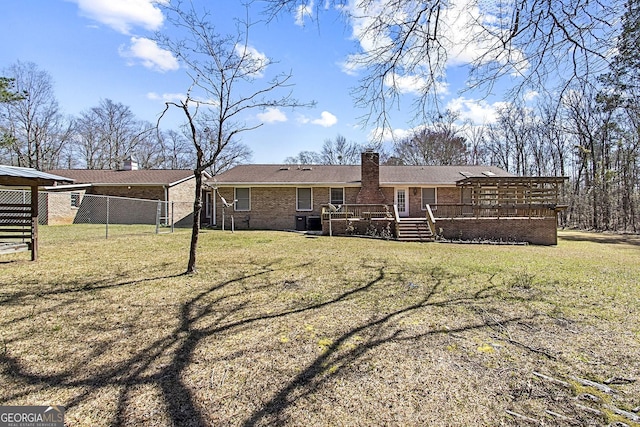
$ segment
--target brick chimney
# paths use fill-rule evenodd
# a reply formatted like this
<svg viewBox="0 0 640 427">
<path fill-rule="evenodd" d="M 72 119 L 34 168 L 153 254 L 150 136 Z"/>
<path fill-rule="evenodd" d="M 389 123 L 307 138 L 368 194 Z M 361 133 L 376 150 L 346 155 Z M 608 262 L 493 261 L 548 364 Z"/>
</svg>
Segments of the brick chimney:
<svg viewBox="0 0 640 427">
<path fill-rule="evenodd" d="M 385 197 L 380 188 L 379 171 L 379 154 L 369 150 L 361 154 L 361 188 L 356 198 L 356 204 L 382 204 L 386 203 Z"/>
</svg>

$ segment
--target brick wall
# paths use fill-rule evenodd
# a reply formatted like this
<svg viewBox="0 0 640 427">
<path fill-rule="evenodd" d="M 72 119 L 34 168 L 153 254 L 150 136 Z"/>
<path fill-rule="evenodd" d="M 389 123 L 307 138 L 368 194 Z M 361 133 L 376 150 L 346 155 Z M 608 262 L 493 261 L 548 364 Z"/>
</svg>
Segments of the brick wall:
<svg viewBox="0 0 640 427">
<path fill-rule="evenodd" d="M 193 203 L 195 190 L 195 179 L 189 179 L 168 189 L 168 201 L 173 202 L 173 219 L 176 226 L 190 226 L 192 223 Z M 165 201 L 165 188 L 161 185 L 153 186 L 107 186 L 91 187 L 87 194 L 104 195 L 131 198 L 155 200 Z M 163 212 L 163 216 L 171 214 Z"/>
<path fill-rule="evenodd" d="M 356 203 L 361 204 L 375 204 L 388 203 L 385 194 L 380 190 L 379 169 L 379 154 L 374 152 L 367 151 L 361 154 L 361 188 L 356 199 Z"/>
<path fill-rule="evenodd" d="M 163 186 L 99 186 L 97 187 L 90 187 L 86 194 L 104 195 L 121 197 L 157 200 L 165 200 L 164 190 Z"/>
<path fill-rule="evenodd" d="M 449 220 L 436 220 L 436 231 L 446 239 L 459 240 L 482 240 L 524 242 L 540 245 L 557 245 L 557 218 L 537 218 L 525 219 L 519 218 L 489 219 L 462 218 Z"/>
<path fill-rule="evenodd" d="M 250 211 L 235 211 L 233 207 L 225 209 L 226 222 L 225 228 L 230 228 L 231 215 L 233 215 L 236 229 L 253 229 L 288 230 L 296 228 L 296 218 L 300 216 L 309 217 L 320 217 L 322 206 L 329 203 L 329 187 L 312 187 L 312 199 L 313 203 L 311 211 L 296 211 L 296 187 L 252 187 L 250 197 Z M 220 196 L 216 195 L 216 221 L 219 227 L 222 223 L 222 205 L 220 195 L 230 202 L 234 199 L 234 188 L 219 188 L 218 191 Z M 345 200 L 350 203 L 357 193 L 357 189 L 345 188 Z"/>
<path fill-rule="evenodd" d="M 195 194 L 195 179 L 191 179 L 169 188 L 168 193 L 168 200 L 173 203 L 173 219 L 176 226 L 191 226 L 193 223 L 193 206 Z M 205 214 L 204 209 L 204 197 L 203 199 L 203 211 L 201 215 L 203 221 Z"/>
<path fill-rule="evenodd" d="M 71 207 L 71 196 L 72 192 L 66 192 L 55 193 L 51 192 L 46 194 L 45 198 L 41 199 L 40 204 L 46 206 L 46 217 L 44 222 L 40 222 L 49 225 L 64 225 L 73 224 L 79 207 Z M 79 202 L 80 204 L 86 191 L 82 190 L 73 192 L 79 194 Z"/>
<path fill-rule="evenodd" d="M 461 203 L 461 189 L 458 187 L 439 187 L 437 190 L 437 203 L 450 204 L 454 204 Z"/>
</svg>

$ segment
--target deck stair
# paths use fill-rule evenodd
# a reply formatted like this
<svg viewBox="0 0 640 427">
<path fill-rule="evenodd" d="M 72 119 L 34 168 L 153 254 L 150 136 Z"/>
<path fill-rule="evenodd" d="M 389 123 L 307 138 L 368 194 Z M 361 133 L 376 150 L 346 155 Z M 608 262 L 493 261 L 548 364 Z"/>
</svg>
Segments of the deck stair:
<svg viewBox="0 0 640 427">
<path fill-rule="evenodd" d="M 398 234 L 397 239 L 400 241 L 415 241 L 422 242 L 433 241 L 434 237 L 425 218 L 401 218 L 397 228 Z"/>
</svg>

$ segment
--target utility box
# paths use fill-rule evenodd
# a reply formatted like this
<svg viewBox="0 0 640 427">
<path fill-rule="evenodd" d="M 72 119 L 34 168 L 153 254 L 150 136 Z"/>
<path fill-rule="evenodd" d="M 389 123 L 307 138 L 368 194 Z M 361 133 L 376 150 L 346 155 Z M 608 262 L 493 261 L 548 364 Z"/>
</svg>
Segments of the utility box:
<svg viewBox="0 0 640 427">
<path fill-rule="evenodd" d="M 321 231 L 322 229 L 322 225 L 321 218 L 318 216 L 311 216 L 307 218 L 307 229 L 311 231 Z"/>
<path fill-rule="evenodd" d="M 295 230 L 300 231 L 306 231 L 307 229 L 307 222 L 306 224 L 307 217 L 305 216 L 297 216 L 299 215 L 295 216 Z"/>
</svg>

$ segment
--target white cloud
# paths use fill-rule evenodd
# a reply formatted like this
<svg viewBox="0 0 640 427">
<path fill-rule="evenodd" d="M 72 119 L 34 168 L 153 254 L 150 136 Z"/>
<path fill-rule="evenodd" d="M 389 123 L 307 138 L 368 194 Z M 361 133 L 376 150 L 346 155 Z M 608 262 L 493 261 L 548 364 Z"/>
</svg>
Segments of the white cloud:
<svg viewBox="0 0 640 427">
<path fill-rule="evenodd" d="M 181 93 L 168 93 L 158 94 L 154 92 L 147 93 L 147 98 L 154 101 L 173 102 L 178 102 L 186 99 L 186 95 Z"/>
<path fill-rule="evenodd" d="M 252 46 L 240 44 L 236 44 L 235 49 L 236 55 L 244 59 L 244 70 L 253 77 L 259 78 L 263 77 L 266 68 L 270 63 L 270 61 L 266 54 L 260 52 Z"/>
<path fill-rule="evenodd" d="M 132 28 L 138 26 L 151 31 L 159 29 L 163 23 L 164 17 L 161 10 L 157 5 L 168 4 L 167 0 L 70 0 L 77 3 L 81 15 L 106 25 L 121 33 L 129 34 Z"/>
<path fill-rule="evenodd" d="M 340 68 L 342 72 L 350 76 L 357 76 L 358 74 L 364 67 L 357 63 L 356 55 L 349 55 L 345 61 L 340 62 L 337 64 Z"/>
<path fill-rule="evenodd" d="M 404 129 L 398 128 L 394 129 L 386 128 L 385 129 L 379 128 L 375 128 L 369 133 L 368 137 L 370 141 L 394 142 L 412 136 L 414 133 L 414 129 Z"/>
<path fill-rule="evenodd" d="M 338 122 L 338 120 L 336 116 L 326 111 L 323 111 L 320 118 L 309 121 L 313 124 L 319 125 L 325 127 L 330 127 L 334 125 Z"/>
<path fill-rule="evenodd" d="M 497 57 L 492 53 L 496 51 L 496 46 L 500 46 L 499 39 L 501 31 L 507 31 L 502 24 L 497 7 L 490 1 L 461 0 L 449 3 L 449 7 L 443 8 L 438 17 L 438 40 L 446 54 L 446 67 L 468 64 L 486 55 L 502 64 L 509 62 L 517 64 L 512 73 L 517 74 L 524 72 L 529 65 L 520 51 L 514 49 L 508 52 L 498 50 Z M 391 50 L 383 48 L 391 42 L 390 32 L 373 32 L 370 28 L 382 28 L 378 19 L 391 28 L 397 28 L 397 23 L 404 23 L 415 15 L 414 2 L 406 2 L 406 8 L 398 7 L 394 0 L 372 0 L 365 2 L 350 0 L 348 7 L 349 22 L 352 28 L 352 36 L 358 43 L 363 55 L 375 53 L 378 57 L 374 59 L 381 63 L 389 62 L 385 54 Z M 427 62 L 429 58 L 417 48 L 414 55 L 411 50 L 406 50 L 404 62 L 410 69 L 421 68 L 430 74 L 434 69 Z M 342 66 L 343 72 L 352 75 L 354 71 L 359 69 L 358 62 L 360 55 L 350 55 Z M 409 42 L 418 45 L 427 43 L 427 40 L 421 40 L 419 33 L 414 40 L 410 38 Z M 443 75 L 434 75 L 436 81 L 443 79 Z"/>
<path fill-rule="evenodd" d="M 527 92 L 526 92 L 523 97 L 524 101 L 527 102 L 531 101 L 540 96 L 539 92 L 532 90 Z"/>
<path fill-rule="evenodd" d="M 480 125 L 488 124 L 496 122 L 497 118 L 497 110 L 508 105 L 506 102 L 497 102 L 490 104 L 488 102 L 481 100 L 469 99 L 462 97 L 451 99 L 447 105 L 447 109 L 460 113 L 460 120 L 470 120 L 472 123 Z"/>
<path fill-rule="evenodd" d="M 265 112 L 257 114 L 258 119 L 263 122 L 268 123 L 285 122 L 288 120 L 286 114 L 279 109 L 274 107 L 266 108 Z"/>
<path fill-rule="evenodd" d="M 412 75 L 402 76 L 398 74 L 394 73 L 393 74 L 389 74 L 385 80 L 385 84 L 390 87 L 394 87 L 399 93 L 404 94 L 411 93 L 415 94 L 419 94 L 423 91 L 427 84 L 425 79 L 417 75 Z"/>
<path fill-rule="evenodd" d="M 295 18 L 295 24 L 299 26 L 304 26 L 305 17 L 312 17 L 313 13 L 314 1 L 312 0 L 306 5 L 299 5 L 297 6 L 294 18 Z"/>
<path fill-rule="evenodd" d="M 130 47 L 120 47 L 119 53 L 122 57 L 132 59 L 134 64 L 137 59 L 146 67 L 153 70 L 163 72 L 175 70 L 179 69 L 179 63 L 172 53 L 159 47 L 155 41 L 141 37 L 132 37 Z"/>
</svg>

